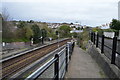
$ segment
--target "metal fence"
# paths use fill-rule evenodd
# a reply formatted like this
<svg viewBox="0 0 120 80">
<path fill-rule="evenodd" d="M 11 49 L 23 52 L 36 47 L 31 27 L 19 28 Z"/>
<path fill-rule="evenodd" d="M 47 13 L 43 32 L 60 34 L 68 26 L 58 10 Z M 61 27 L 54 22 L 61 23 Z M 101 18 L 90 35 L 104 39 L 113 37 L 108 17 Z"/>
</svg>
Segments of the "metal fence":
<svg viewBox="0 0 120 80">
<path fill-rule="evenodd" d="M 74 46 L 74 42 L 71 42 L 67 43 L 66 47 L 65 47 L 61 50 L 59 51 L 61 52 L 56 53 L 55 56 L 48 61 L 38 69 L 26 78 L 25 80 L 34 80 L 38 79 L 43 78 L 48 78 L 53 80 L 57 80 L 61 78 L 64 78 L 65 72 L 66 72 L 68 68 L 68 64 L 71 58 L 71 57 L 73 50 Z M 46 71 L 47 72 L 45 76 L 44 74 L 44 77 L 43 76 L 43 75 Z M 51 77 L 46 77 L 49 76 Z"/>
<path fill-rule="evenodd" d="M 101 49 L 101 53 L 105 55 L 111 62 L 111 64 L 113 64 L 117 66 L 119 69 L 120 67 L 120 42 L 117 38 L 116 35 L 113 39 L 107 38 L 103 35 L 101 36 L 98 35 L 100 34 L 96 34 L 92 32 L 91 34 L 90 32 L 90 37 L 92 42 L 96 45 L 96 47 Z"/>
</svg>

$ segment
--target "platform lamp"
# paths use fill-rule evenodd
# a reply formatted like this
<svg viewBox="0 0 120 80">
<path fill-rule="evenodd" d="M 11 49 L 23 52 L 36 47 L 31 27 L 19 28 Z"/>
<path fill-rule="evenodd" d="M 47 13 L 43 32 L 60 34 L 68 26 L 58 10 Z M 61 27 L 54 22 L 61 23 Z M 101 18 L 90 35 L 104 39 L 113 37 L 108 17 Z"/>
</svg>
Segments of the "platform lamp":
<svg viewBox="0 0 120 80">
<path fill-rule="evenodd" d="M 41 34 L 42 34 L 40 38 L 41 38 L 42 45 L 43 43 L 44 45 L 43 38 L 43 29 L 41 29 Z"/>
<path fill-rule="evenodd" d="M 59 47 L 59 33 L 60 32 L 56 31 L 57 39 L 58 45 L 58 49 Z"/>
</svg>

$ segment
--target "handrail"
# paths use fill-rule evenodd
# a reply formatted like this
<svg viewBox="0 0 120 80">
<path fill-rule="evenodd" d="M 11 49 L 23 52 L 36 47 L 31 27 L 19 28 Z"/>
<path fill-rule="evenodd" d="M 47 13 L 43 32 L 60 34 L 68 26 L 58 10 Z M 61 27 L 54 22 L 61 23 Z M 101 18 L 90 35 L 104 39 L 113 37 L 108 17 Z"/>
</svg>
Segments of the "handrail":
<svg viewBox="0 0 120 80">
<path fill-rule="evenodd" d="M 37 79 L 39 76 L 40 75 L 49 67 L 58 59 L 55 58 L 54 60 L 54 57 L 51 59 L 42 66 L 29 76 L 24 80 L 29 80 L 30 78 L 35 79 Z"/>
<path fill-rule="evenodd" d="M 105 47 L 111 50 L 112 51 L 111 55 L 112 53 L 111 57 L 110 61 L 111 59 L 111 64 L 117 65 L 116 64 L 116 55 L 117 53 L 120 57 L 120 54 L 117 50 L 117 44 L 118 40 L 116 36 L 114 37 L 112 41 L 113 41 L 113 43 L 111 47 L 110 47 L 104 43 L 106 42 L 104 40 L 105 38 L 103 34 L 101 37 L 101 42 L 99 39 L 100 36 L 98 35 L 100 34 L 94 35 L 95 33 L 92 32 L 90 36 L 91 36 L 91 41 L 95 44 L 96 44 L 96 47 L 98 47 L 98 45 L 101 46 L 101 53 L 104 54 L 104 47 Z M 118 64 L 117 67 L 120 67 Z M 107 55 L 104 56 L 109 57 Z M 97 38 L 97 39 L 94 38 L 98 37 Z M 96 42 L 97 43 L 95 43 L 95 42 Z"/>
<path fill-rule="evenodd" d="M 61 56 L 65 49 L 66 48 L 62 49 L 59 53 L 58 52 L 59 56 Z"/>
<path fill-rule="evenodd" d="M 110 49 L 111 50 L 113 49 L 107 45 L 103 45 L 106 47 Z"/>
<path fill-rule="evenodd" d="M 120 55 L 120 53 L 116 51 L 117 54 Z"/>
<path fill-rule="evenodd" d="M 111 50 L 113 49 L 107 45 L 104 44 L 104 46 L 110 49 Z M 117 54 L 120 55 L 120 53 L 116 51 Z M 98 43 L 101 43 L 99 40 Z"/>
<path fill-rule="evenodd" d="M 35 80 L 36 79 L 43 73 L 54 63 L 54 72 L 55 70 L 53 78 L 57 80 L 59 79 L 57 78 L 61 78 L 62 75 L 63 77 L 64 76 L 62 71 L 62 73 L 62 74 L 60 77 L 59 75 L 59 71 L 62 69 L 59 67 L 63 66 L 63 65 L 65 62 L 64 69 L 61 71 L 67 70 L 66 71 L 68 70 L 65 68 L 69 66 L 67 66 L 68 64 L 68 60 L 66 60 L 70 58 L 68 57 L 72 55 L 67 56 L 69 55 L 66 54 L 71 54 L 69 53 L 73 52 L 74 44 L 75 43 L 71 43 L 72 44 L 70 47 L 70 45 L 69 43 L 69 46 L 67 46 L 65 46 L 69 48 L 63 48 L 59 53 L 55 54 L 55 57 L 53 57 L 47 62 L 34 72 L 25 79 L 26 80 L 30 80 L 32 77 L 32 80 Z M 65 52 L 66 55 L 65 56 L 62 61 L 61 66 L 59 62 L 60 58 L 58 58 L 62 56 L 61 55 Z M 68 53 L 68 50 L 71 51 L 71 52 Z M 69 50 L 70 48 L 71 47 L 73 49 Z M 67 50 L 67 51 L 66 52 L 66 50 Z"/>
</svg>

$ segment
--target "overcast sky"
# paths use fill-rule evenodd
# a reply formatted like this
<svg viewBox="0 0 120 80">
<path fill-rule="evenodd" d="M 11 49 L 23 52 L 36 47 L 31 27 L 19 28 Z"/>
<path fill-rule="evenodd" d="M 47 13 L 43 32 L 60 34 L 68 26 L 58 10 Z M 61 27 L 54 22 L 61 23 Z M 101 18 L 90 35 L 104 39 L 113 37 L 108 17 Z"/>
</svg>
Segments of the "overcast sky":
<svg viewBox="0 0 120 80">
<path fill-rule="evenodd" d="M 33 20 L 45 22 L 76 22 L 76 21 L 82 24 L 83 25 L 95 26 L 99 26 L 106 23 L 109 23 L 113 18 L 118 19 L 118 1 L 120 0 L 2 0 L 2 9 L 6 9 L 9 14 L 11 17 L 12 18 L 16 20 Z"/>
</svg>

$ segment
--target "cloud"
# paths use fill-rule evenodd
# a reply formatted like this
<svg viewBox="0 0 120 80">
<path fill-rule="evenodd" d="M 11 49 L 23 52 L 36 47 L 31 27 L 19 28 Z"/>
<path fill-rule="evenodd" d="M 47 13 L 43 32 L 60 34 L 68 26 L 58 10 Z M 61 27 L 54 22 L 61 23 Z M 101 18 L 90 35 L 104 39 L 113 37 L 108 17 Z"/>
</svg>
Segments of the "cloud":
<svg viewBox="0 0 120 80">
<path fill-rule="evenodd" d="M 77 3 L 109 3 L 118 2 L 120 0 L 0 0 L 3 2 L 39 2 L 52 3 L 74 3 L 72 4 Z"/>
<path fill-rule="evenodd" d="M 11 14 L 14 19 L 18 19 L 29 20 L 29 19 L 45 21 L 54 22 L 76 22 L 74 21 L 82 22 L 82 24 L 88 24 L 94 26 L 110 22 L 112 18 L 117 18 L 118 12 L 117 13 L 118 8 L 117 4 L 119 0 L 4 0 L 3 3 L 3 7 L 5 7 L 7 8 L 9 13 Z"/>
</svg>

